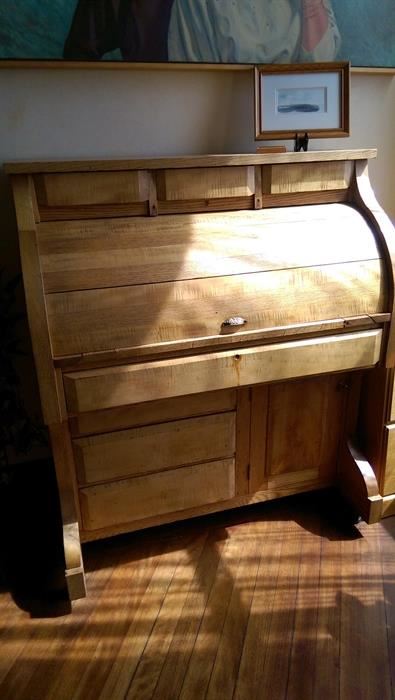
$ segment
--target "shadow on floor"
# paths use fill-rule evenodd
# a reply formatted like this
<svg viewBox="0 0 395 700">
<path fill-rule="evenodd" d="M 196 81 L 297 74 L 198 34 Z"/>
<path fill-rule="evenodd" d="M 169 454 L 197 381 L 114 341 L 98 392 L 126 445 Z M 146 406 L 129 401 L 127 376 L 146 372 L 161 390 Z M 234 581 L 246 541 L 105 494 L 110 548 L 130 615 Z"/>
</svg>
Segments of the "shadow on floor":
<svg viewBox="0 0 395 700">
<path fill-rule="evenodd" d="M 64 562 L 62 545 L 60 508 L 53 465 L 50 460 L 15 465 L 10 483 L 1 487 L 0 496 L 1 511 L 0 516 L 0 589 L 10 591 L 18 607 L 30 613 L 31 617 L 51 617 L 64 614 L 70 610 L 64 579 Z"/>
<path fill-rule="evenodd" d="M 65 584 L 60 511 L 55 475 L 51 461 L 18 465 L 11 483 L 0 492 L 2 502 L 0 542 L 0 590 L 10 591 L 17 606 L 28 612 L 32 618 L 41 618 L 61 616 L 71 611 Z M 151 552 L 156 540 L 160 539 L 159 548 L 166 539 L 173 540 L 176 549 L 178 533 L 194 535 L 202 528 L 212 525 L 226 537 L 226 527 L 249 521 L 295 521 L 303 528 L 318 536 L 340 541 L 361 538 L 352 512 L 336 491 L 329 490 L 299 495 L 209 515 L 160 527 L 160 538 L 157 527 L 84 545 L 84 557 L 86 571 L 94 570 L 101 557 L 114 565 L 119 559 L 130 560 L 140 557 L 145 543 Z"/>
</svg>

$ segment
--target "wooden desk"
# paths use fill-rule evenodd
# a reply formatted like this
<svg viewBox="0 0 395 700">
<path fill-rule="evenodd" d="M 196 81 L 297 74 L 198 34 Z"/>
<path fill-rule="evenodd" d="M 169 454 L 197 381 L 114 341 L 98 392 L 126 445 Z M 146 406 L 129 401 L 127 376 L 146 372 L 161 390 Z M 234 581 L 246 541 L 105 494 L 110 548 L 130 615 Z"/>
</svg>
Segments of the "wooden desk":
<svg viewBox="0 0 395 700">
<path fill-rule="evenodd" d="M 338 484 L 365 519 L 370 522 L 395 511 L 395 456 L 392 397 L 394 356 L 393 303 L 393 228 L 370 191 L 366 167 L 373 150 L 229 155 L 155 159 L 8 164 L 16 205 L 27 307 L 45 420 L 51 435 L 62 509 L 67 580 L 71 599 L 85 595 L 81 542 L 241 505 Z"/>
</svg>

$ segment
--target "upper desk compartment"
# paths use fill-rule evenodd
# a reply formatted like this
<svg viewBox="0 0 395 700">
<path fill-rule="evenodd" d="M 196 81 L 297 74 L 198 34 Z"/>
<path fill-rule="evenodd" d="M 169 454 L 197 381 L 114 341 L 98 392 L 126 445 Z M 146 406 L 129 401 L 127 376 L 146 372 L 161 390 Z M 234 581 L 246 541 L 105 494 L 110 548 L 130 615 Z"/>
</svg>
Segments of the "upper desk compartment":
<svg viewBox="0 0 395 700">
<path fill-rule="evenodd" d="M 170 350 L 260 342 L 313 323 L 317 332 L 365 322 L 392 309 L 392 283 L 387 273 L 389 255 L 383 237 L 359 204 L 356 185 L 356 165 L 372 152 L 345 152 L 207 157 L 90 163 L 36 164 L 22 171 L 29 181 L 52 354 L 56 359 L 101 353 L 150 354 Z M 9 166 L 16 182 L 19 166 Z M 228 320 L 237 318 L 240 325 L 230 325 Z"/>
<path fill-rule="evenodd" d="M 359 213 L 346 205 L 330 204 L 267 210 L 204 214 L 170 215 L 164 217 L 75 222 L 39 225 L 39 241 L 50 333 L 54 356 L 60 356 L 210 338 L 217 336 L 330 319 L 378 313 L 386 310 L 386 298 L 381 258 L 373 234 Z M 225 325 L 229 318 L 243 318 L 247 322 L 240 327 Z"/>
</svg>

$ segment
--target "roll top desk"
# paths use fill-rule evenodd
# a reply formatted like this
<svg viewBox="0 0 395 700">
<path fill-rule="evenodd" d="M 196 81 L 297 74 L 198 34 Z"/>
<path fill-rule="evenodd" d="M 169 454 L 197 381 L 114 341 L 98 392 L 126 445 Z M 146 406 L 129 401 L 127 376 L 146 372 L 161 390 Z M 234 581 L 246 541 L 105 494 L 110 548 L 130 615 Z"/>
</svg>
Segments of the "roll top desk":
<svg viewBox="0 0 395 700">
<path fill-rule="evenodd" d="M 71 599 L 85 595 L 81 542 L 295 493 L 337 485 L 368 523 L 395 512 L 395 399 L 393 395 L 393 369 L 395 361 L 393 256 L 395 241 L 391 223 L 376 202 L 368 181 L 367 164 L 374 150 L 261 154 L 221 155 L 150 159 L 8 164 L 15 201 L 28 314 L 45 422 L 49 429 L 60 495 L 68 591 Z"/>
</svg>

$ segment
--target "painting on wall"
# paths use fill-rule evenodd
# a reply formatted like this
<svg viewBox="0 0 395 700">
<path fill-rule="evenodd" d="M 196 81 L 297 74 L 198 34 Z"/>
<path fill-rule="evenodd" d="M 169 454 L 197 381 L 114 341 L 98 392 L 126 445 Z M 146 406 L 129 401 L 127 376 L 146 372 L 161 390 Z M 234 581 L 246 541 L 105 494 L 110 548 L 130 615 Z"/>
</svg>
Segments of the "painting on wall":
<svg viewBox="0 0 395 700">
<path fill-rule="evenodd" d="M 353 66 L 384 68 L 395 68 L 395 0 L 275 0 L 131 0 L 28 0 L 18 3 L 13 0 L 2 0 L 0 6 L 0 60 L 98 61 L 165 62 L 235 64 L 260 64 L 350 61 Z"/>
</svg>

